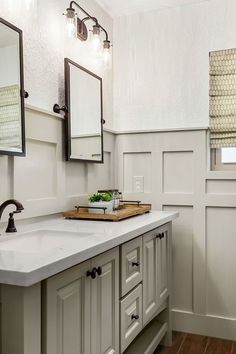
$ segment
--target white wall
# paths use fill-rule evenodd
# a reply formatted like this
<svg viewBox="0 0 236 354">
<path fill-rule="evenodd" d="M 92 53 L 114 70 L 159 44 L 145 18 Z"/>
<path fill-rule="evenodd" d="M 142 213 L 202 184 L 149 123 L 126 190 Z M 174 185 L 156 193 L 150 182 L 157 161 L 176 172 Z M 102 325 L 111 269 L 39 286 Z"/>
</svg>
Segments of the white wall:
<svg viewBox="0 0 236 354">
<path fill-rule="evenodd" d="M 105 133 L 104 140 L 104 164 L 100 164 L 77 162 L 65 162 L 65 151 L 63 141 L 63 135 L 64 120 L 57 115 L 49 112 L 38 111 L 33 108 L 27 108 L 26 111 L 26 157 L 14 157 L 0 156 L 0 204 L 5 200 L 12 198 L 18 199 L 23 205 L 25 209 L 22 213 L 17 215 L 15 219 L 51 214 L 68 210 L 73 209 L 75 205 L 87 203 L 87 195 L 93 193 L 99 189 L 114 188 L 114 138 L 113 134 Z M 7 220 L 9 212 L 13 209 L 9 206 L 4 212 L 2 220 Z"/>
<path fill-rule="evenodd" d="M 203 130 L 188 131 L 148 133 L 138 134 L 125 134 L 117 136 L 117 187 L 124 192 L 124 198 L 128 200 L 140 200 L 147 203 L 152 203 L 153 209 L 179 211 L 180 216 L 173 224 L 173 322 L 175 330 L 236 340 L 236 305 L 235 301 L 236 287 L 236 263 L 235 259 L 236 241 L 235 233 L 236 225 L 236 171 L 209 171 L 208 164 L 208 155 L 207 132 Z M 136 175 L 143 180 L 143 192 L 136 193 L 134 180 Z"/>
<path fill-rule="evenodd" d="M 23 30 L 24 40 L 25 87 L 31 97 L 26 101 L 30 104 L 40 108 L 52 111 L 52 108 L 55 103 L 64 103 L 64 57 L 68 57 L 102 77 L 104 81 L 104 118 L 106 121 L 106 127 L 112 128 L 112 70 L 104 71 L 99 61 L 98 63 L 91 54 L 91 49 L 89 43 L 73 39 L 69 39 L 65 27 L 65 18 L 61 15 L 69 5 L 69 0 L 1 0 L 0 5 L 0 11 L 1 17 L 17 26 Z M 86 10 L 99 19 L 99 21 L 108 31 L 112 42 L 112 27 L 113 23 L 111 17 L 93 0 L 81 0 L 80 3 Z M 36 5 L 33 8 L 26 6 L 31 3 Z"/>
<path fill-rule="evenodd" d="M 66 21 L 62 14 L 69 5 L 69 0 L 0 0 L 0 11 L 1 17 L 22 29 L 24 37 L 24 53 L 25 89 L 31 94 L 26 103 L 34 108 L 26 108 L 26 157 L 23 158 L 0 156 L 0 202 L 13 197 L 19 199 L 26 209 L 16 218 L 44 215 L 61 211 L 73 207 L 77 203 L 84 200 L 87 195 L 101 189 L 114 187 L 113 145 L 114 139 L 113 134 L 105 134 L 104 140 L 105 152 L 105 165 L 81 163 L 65 163 L 65 157 L 63 136 L 64 122 L 60 117 L 52 113 L 52 106 L 58 102 L 64 105 L 64 57 L 68 57 L 83 66 L 103 77 L 104 109 L 104 118 L 107 122 L 106 127 L 112 127 L 112 70 L 105 72 L 91 55 L 91 49 L 89 43 L 73 39 L 68 39 L 64 26 Z M 81 0 L 80 4 L 89 12 L 97 17 L 102 25 L 107 29 L 112 41 L 112 20 L 98 5 L 94 0 Z M 36 6 L 27 10 L 27 3 Z M 8 214 L 5 210 L 3 220 L 7 220 Z"/>
<path fill-rule="evenodd" d="M 115 128 L 121 131 L 131 130 L 197 127 L 208 126 L 208 61 L 209 51 L 236 47 L 236 0 L 210 0 L 197 4 L 189 5 L 132 15 L 115 19 L 114 24 L 114 114 Z"/>
<path fill-rule="evenodd" d="M 206 130 L 191 130 L 191 127 L 208 127 L 208 111 L 209 51 L 236 47 L 236 0 L 210 0 L 202 3 L 122 17 L 115 19 L 114 34 L 115 69 L 114 74 L 114 114 L 115 128 L 120 131 L 155 130 L 177 128 L 190 130 L 118 135 L 117 140 L 117 187 L 124 192 L 125 199 L 134 199 L 153 204 L 153 209 L 178 210 L 181 216 L 173 224 L 173 323 L 176 330 L 236 340 L 236 309 L 235 304 L 236 282 L 236 270 L 235 251 L 236 247 L 235 228 L 236 204 L 236 171 L 209 171 L 209 143 Z M 139 193 L 135 190 L 135 175 L 143 182 L 143 191 Z"/>
</svg>

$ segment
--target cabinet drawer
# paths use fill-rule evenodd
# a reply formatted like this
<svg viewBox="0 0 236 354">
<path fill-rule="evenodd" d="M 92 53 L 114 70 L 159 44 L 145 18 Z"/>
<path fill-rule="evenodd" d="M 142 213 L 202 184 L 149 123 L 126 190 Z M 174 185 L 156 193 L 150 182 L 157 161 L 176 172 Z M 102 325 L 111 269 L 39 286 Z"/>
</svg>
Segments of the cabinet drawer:
<svg viewBox="0 0 236 354">
<path fill-rule="evenodd" d="M 142 286 L 141 284 L 136 288 L 128 295 L 121 301 L 120 312 L 121 310 L 120 323 L 120 336 L 121 352 L 123 352 L 129 345 L 139 333 L 142 329 Z"/>
<path fill-rule="evenodd" d="M 126 243 L 121 246 L 121 295 L 123 296 L 133 289 L 138 283 L 142 281 L 142 237 L 139 237 Z"/>
</svg>

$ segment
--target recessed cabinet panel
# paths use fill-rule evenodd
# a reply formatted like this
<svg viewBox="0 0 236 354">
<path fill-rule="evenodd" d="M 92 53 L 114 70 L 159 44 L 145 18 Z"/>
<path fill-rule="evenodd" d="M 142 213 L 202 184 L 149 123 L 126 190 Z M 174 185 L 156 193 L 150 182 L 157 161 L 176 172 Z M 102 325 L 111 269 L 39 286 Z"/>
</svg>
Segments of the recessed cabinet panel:
<svg viewBox="0 0 236 354">
<path fill-rule="evenodd" d="M 126 294 L 140 282 L 142 281 L 142 268 L 143 264 L 142 259 L 142 236 L 133 240 L 122 245 L 121 250 L 121 278 L 122 276 L 121 283 L 122 286 L 121 293 L 123 297 Z"/>
<path fill-rule="evenodd" d="M 157 243 L 156 238 L 157 232 L 153 231 L 143 236 L 143 267 L 144 271 L 143 278 L 143 321 L 145 325 L 152 317 L 158 309 L 158 289 L 157 291 L 158 286 L 157 281 L 158 283 L 158 276 L 157 271 L 158 273 L 157 262 Z"/>
<path fill-rule="evenodd" d="M 81 327 L 82 329 L 82 320 L 83 316 L 82 311 L 82 289 L 83 285 L 82 283 L 82 279 L 79 279 L 74 282 L 58 290 L 57 294 L 58 312 L 58 352 L 61 353 L 77 353 L 79 348 L 79 352 L 83 351 L 82 345 L 83 341 Z"/>
<path fill-rule="evenodd" d="M 101 274 L 97 275 L 96 279 L 92 280 L 92 299 L 91 304 L 92 312 L 91 335 L 91 354 L 119 354 L 119 248 L 116 248 L 92 259 L 92 268 L 101 268 Z"/>
<path fill-rule="evenodd" d="M 136 288 L 127 296 L 121 301 L 121 309 L 120 307 L 121 315 L 121 352 L 123 352 L 138 334 L 142 329 L 142 286 L 141 284 Z"/>
<path fill-rule="evenodd" d="M 44 336 L 44 353 L 51 354 L 90 354 L 90 336 L 88 330 L 90 326 L 90 281 L 86 276 L 86 271 L 88 270 L 90 261 L 70 269 L 49 279 L 45 282 L 44 295 L 43 329 L 45 329 Z"/>
</svg>

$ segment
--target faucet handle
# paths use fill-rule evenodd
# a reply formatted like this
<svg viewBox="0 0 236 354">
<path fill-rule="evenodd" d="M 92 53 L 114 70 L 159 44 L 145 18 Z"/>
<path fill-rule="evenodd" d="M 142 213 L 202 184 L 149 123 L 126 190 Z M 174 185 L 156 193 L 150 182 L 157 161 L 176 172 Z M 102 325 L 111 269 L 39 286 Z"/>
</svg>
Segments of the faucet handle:
<svg viewBox="0 0 236 354">
<path fill-rule="evenodd" d="M 19 211 L 14 212 L 16 211 L 9 213 L 8 225 L 6 229 L 6 233 L 10 233 L 17 232 L 17 230 L 15 226 L 14 215 L 14 213 L 19 212 Z"/>
</svg>

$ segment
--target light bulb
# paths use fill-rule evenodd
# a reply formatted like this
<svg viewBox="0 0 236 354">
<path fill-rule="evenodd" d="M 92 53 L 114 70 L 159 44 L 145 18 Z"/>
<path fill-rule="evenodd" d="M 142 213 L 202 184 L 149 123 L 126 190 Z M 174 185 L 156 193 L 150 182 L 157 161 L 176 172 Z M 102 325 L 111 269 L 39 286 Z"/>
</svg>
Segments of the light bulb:
<svg viewBox="0 0 236 354">
<path fill-rule="evenodd" d="M 92 42 L 93 47 L 95 51 L 96 51 L 100 50 L 101 44 L 100 36 L 98 34 L 94 34 L 96 35 L 93 35 Z"/>
<path fill-rule="evenodd" d="M 93 51 L 96 56 L 100 56 L 101 54 L 101 45 L 100 30 L 100 26 L 96 25 L 94 25 L 93 28 L 91 37 L 92 49 Z"/>
<path fill-rule="evenodd" d="M 73 8 L 69 8 L 65 11 L 67 12 L 64 14 L 66 16 L 67 24 L 67 30 L 69 37 L 71 37 L 75 35 L 76 27 L 76 21 L 75 10 Z"/>
<path fill-rule="evenodd" d="M 75 34 L 75 20 L 73 19 L 68 19 L 67 22 L 67 29 L 69 37 L 73 37 Z"/>
<path fill-rule="evenodd" d="M 110 41 L 107 40 L 103 42 L 103 60 L 105 69 L 110 69 L 112 65 L 112 63 L 111 48 Z"/>
</svg>

